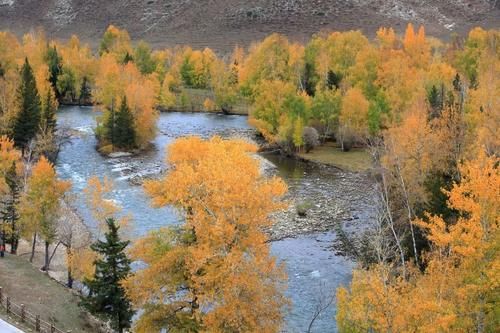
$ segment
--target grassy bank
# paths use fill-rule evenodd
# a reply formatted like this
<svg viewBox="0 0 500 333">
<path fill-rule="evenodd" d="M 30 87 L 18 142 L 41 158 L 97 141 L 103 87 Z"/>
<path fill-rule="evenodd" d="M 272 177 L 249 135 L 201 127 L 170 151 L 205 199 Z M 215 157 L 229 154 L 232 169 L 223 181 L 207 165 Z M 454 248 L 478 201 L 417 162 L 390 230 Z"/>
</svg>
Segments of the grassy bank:
<svg viewBox="0 0 500 333">
<path fill-rule="evenodd" d="M 25 258 L 13 255 L 7 254 L 4 258 L 0 258 L 0 285 L 3 289 L 3 293 L 11 298 L 13 303 L 20 304 L 24 304 L 29 312 L 40 315 L 41 319 L 47 322 L 53 322 L 56 327 L 65 331 L 71 330 L 73 333 L 82 332 L 96 332 L 96 330 L 91 324 L 85 311 L 78 306 L 79 301 L 79 297 L 68 289 L 34 267 Z M 7 321 L 12 322 L 12 318 L 9 319 L 3 311 L 0 316 L 5 318 Z"/>
<path fill-rule="evenodd" d="M 211 112 L 215 113 L 223 111 L 222 110 L 215 108 L 211 110 L 206 109 L 205 101 L 208 100 L 215 101 L 214 93 L 211 90 L 201 89 L 184 88 L 174 96 L 176 100 L 174 105 L 166 109 L 165 111 L 192 112 Z M 233 106 L 228 114 L 243 115 L 248 115 L 249 111 L 249 105 L 243 101 L 240 101 Z"/>
<path fill-rule="evenodd" d="M 371 167 L 371 156 L 364 148 L 354 148 L 348 152 L 343 152 L 339 147 L 332 143 L 328 143 L 317 147 L 309 153 L 299 153 L 298 156 L 305 160 L 320 163 L 337 167 L 344 170 L 358 172 L 363 172 L 369 170 Z"/>
</svg>

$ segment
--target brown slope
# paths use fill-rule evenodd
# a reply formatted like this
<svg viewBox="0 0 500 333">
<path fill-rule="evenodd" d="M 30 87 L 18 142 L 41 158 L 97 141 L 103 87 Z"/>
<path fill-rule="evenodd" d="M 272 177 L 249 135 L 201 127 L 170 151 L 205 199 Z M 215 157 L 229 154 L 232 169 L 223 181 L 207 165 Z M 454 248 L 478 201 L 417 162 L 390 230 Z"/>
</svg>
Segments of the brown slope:
<svg viewBox="0 0 500 333">
<path fill-rule="evenodd" d="M 295 40 L 303 41 L 319 30 L 338 30 L 361 29 L 370 36 L 380 26 L 392 26 L 401 32 L 408 22 L 425 25 L 429 34 L 445 38 L 453 31 L 462 34 L 473 26 L 500 27 L 500 1 L 489 0 L 267 0 L 103 0 L 0 0 L 0 29 L 22 34 L 41 26 L 51 38 L 67 39 L 73 34 L 78 34 L 82 39 L 95 45 L 108 25 L 115 24 L 128 30 L 134 40 L 145 39 L 157 47 L 179 44 L 190 44 L 196 47 L 208 46 L 220 51 L 231 50 L 236 44 L 246 45 L 273 32 L 283 33 Z"/>
</svg>

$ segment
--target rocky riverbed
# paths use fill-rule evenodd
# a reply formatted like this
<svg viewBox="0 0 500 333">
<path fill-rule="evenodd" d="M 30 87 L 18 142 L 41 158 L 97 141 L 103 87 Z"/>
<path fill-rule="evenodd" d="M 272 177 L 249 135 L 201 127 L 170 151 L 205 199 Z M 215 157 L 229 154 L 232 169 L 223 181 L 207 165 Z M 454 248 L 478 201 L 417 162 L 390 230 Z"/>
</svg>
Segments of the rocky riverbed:
<svg viewBox="0 0 500 333">
<path fill-rule="evenodd" d="M 281 156 L 276 153 L 268 153 L 264 152 L 256 155 L 259 160 L 263 173 L 269 176 L 280 176 L 287 182 L 289 189 L 285 199 L 289 204 L 287 209 L 274 215 L 276 222 L 268 231 L 271 241 L 316 232 L 325 232 L 331 230 L 341 222 L 343 227 L 354 232 L 360 227 L 358 221 L 362 215 L 367 215 L 374 203 L 370 201 L 373 196 L 373 184 L 367 174 L 343 171 L 331 166 L 304 162 Z M 146 179 L 155 179 L 166 173 L 170 167 L 162 159 L 157 157 L 162 152 L 154 151 L 147 151 L 142 154 L 135 155 L 117 152 L 111 154 L 106 158 L 106 162 L 118 180 L 124 180 L 135 186 L 141 186 Z M 207 138 L 216 135 L 226 138 L 234 138 L 243 139 L 259 145 L 264 145 L 253 129 L 238 129 L 232 128 L 207 130 L 200 126 L 192 126 L 186 135 L 197 135 Z M 175 130 L 160 130 L 161 135 L 171 139 L 177 138 L 179 133 Z M 80 130 L 80 135 L 89 135 L 89 130 L 84 128 Z"/>
</svg>

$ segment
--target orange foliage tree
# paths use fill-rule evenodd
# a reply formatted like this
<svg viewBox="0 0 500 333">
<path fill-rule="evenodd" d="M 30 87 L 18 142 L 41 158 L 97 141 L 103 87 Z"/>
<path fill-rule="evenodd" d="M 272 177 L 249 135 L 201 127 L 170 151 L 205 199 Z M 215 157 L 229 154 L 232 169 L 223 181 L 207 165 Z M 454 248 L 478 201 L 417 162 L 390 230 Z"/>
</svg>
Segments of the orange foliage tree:
<svg viewBox="0 0 500 333">
<path fill-rule="evenodd" d="M 147 267 L 137 272 L 126 284 L 130 296 L 137 307 L 146 309 L 134 327 L 139 333 L 166 328 L 170 330 L 192 332 L 246 331 L 275 332 L 279 330 L 283 316 L 283 307 L 287 302 L 283 295 L 285 275 L 282 268 L 269 253 L 269 247 L 263 229 L 272 225 L 270 214 L 283 206 L 279 199 L 286 191 L 286 185 L 278 178 L 267 179 L 260 174 L 259 163 L 249 154 L 256 151 L 256 146 L 240 141 L 225 141 L 217 137 L 204 141 L 197 137 L 179 139 L 169 147 L 168 161 L 174 168 L 163 180 L 146 182 L 145 188 L 155 206 L 159 207 L 171 204 L 180 209 L 185 218 L 185 224 L 178 227 L 169 227 L 151 233 L 137 242 L 132 250 L 133 257 L 146 263 Z"/>
</svg>

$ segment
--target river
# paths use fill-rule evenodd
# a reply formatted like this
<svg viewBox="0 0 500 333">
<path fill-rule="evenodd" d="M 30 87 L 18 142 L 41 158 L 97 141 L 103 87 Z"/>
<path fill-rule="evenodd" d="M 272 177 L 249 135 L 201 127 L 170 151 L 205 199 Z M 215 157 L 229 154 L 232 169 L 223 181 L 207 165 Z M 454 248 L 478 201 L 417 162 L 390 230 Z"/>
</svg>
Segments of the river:
<svg viewBox="0 0 500 333">
<path fill-rule="evenodd" d="M 347 228 L 355 228 L 371 217 L 372 212 L 367 177 L 363 175 L 344 172 L 331 168 L 322 168 L 271 155 L 262 155 L 275 166 L 273 171 L 284 179 L 290 186 L 289 199 L 299 201 L 309 197 L 313 204 L 309 214 L 311 223 L 298 217 L 292 208 L 281 216 L 280 231 L 283 237 L 271 243 L 273 255 L 286 263 L 288 275 L 288 295 L 292 301 L 292 306 L 286 317 L 284 331 L 292 333 L 306 332 L 316 306 L 321 299 L 325 300 L 339 285 L 349 284 L 354 263 L 345 257 L 336 255 L 331 246 L 336 234 L 331 231 L 334 223 L 343 222 Z M 217 134 L 226 137 L 237 135 L 247 136 L 253 132 L 244 116 L 223 115 L 200 113 L 161 113 L 158 124 L 159 132 L 153 143 L 155 148 L 138 157 L 127 157 L 105 158 L 95 151 L 96 140 L 93 134 L 96 113 L 90 107 L 62 107 L 58 113 L 58 125 L 71 128 L 76 133 L 60 153 L 56 169 L 62 178 L 72 180 L 73 190 L 78 196 L 76 202 L 77 208 L 91 228 L 95 227 L 85 205 L 82 192 L 88 179 L 94 175 L 101 177 L 107 176 L 114 181 L 114 189 L 110 198 L 123 207 L 123 212 L 133 217 L 132 236 L 137 237 L 162 226 L 182 222 L 175 209 L 168 207 L 159 209 L 151 208 L 141 186 L 133 185 L 134 176 L 154 174 L 164 167 L 165 147 L 177 137 L 188 135 L 207 137 Z M 311 331 L 320 333 L 336 332 L 334 303 L 316 321 Z M 299 236 L 288 237 L 292 233 Z"/>
</svg>

